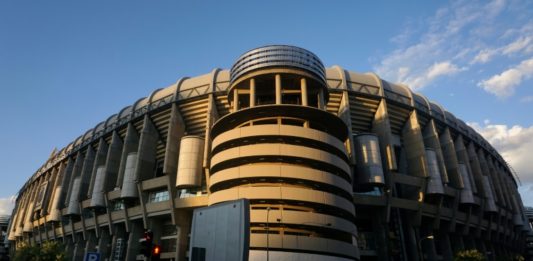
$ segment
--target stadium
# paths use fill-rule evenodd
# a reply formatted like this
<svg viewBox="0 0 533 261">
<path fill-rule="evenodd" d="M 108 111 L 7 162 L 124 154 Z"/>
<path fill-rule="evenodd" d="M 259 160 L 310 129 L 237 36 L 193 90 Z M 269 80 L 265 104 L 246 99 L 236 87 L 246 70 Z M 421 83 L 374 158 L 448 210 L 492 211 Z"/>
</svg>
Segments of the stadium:
<svg viewBox="0 0 533 261">
<path fill-rule="evenodd" d="M 526 236 L 531 229 L 518 191 L 514 172 L 497 151 L 477 132 L 438 104 L 400 84 L 389 82 L 372 73 L 358 73 L 335 66 L 326 68 L 315 54 L 296 46 L 272 45 L 251 50 L 238 57 L 231 70 L 215 69 L 204 75 L 182 78 L 170 86 L 156 90 L 107 118 L 60 150 L 54 152 L 20 189 L 8 230 L 11 254 L 22 244 L 38 245 L 46 241 L 58 241 L 65 245 L 67 258 L 81 261 L 87 253 L 98 252 L 103 260 L 137 260 L 143 236 L 148 228 L 153 234 L 153 239 L 161 248 L 160 259 L 165 260 L 191 260 L 189 240 L 194 209 L 243 198 L 249 199 L 249 259 L 257 260 L 452 260 L 456 252 L 467 249 L 477 249 L 490 260 L 525 254 Z"/>
</svg>

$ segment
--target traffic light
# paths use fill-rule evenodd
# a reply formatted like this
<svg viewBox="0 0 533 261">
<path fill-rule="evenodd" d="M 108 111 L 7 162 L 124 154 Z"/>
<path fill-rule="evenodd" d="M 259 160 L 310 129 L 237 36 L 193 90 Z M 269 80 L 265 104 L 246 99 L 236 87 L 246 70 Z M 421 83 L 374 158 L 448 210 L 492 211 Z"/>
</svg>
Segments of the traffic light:
<svg viewBox="0 0 533 261">
<path fill-rule="evenodd" d="M 147 230 L 146 232 L 145 230 L 143 237 L 139 239 L 140 247 L 139 254 L 143 255 L 146 257 L 150 257 L 152 250 L 153 243 L 152 241 L 153 237 L 153 233 L 149 230 Z"/>
<path fill-rule="evenodd" d="M 159 261 L 160 259 L 161 249 L 160 245 L 154 244 L 156 245 L 153 245 L 151 253 L 151 260 L 154 261 Z"/>
</svg>

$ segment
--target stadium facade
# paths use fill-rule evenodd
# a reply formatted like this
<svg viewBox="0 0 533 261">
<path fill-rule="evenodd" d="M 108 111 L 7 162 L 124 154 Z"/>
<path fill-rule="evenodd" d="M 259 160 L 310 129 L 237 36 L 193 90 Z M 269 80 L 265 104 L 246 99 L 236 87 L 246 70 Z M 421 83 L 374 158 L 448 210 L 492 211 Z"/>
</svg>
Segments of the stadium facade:
<svg viewBox="0 0 533 261">
<path fill-rule="evenodd" d="M 97 252 L 109 260 L 136 260 L 143 231 L 150 229 L 162 250 L 161 259 L 187 260 L 192 213 L 194 209 L 241 198 L 250 199 L 250 259 L 331 260 L 451 260 L 457 251 L 476 248 L 492 260 L 524 253 L 526 234 L 530 229 L 512 170 L 497 151 L 473 129 L 436 103 L 402 85 L 385 81 L 374 74 L 348 71 L 338 66 L 325 68 L 319 58 L 307 50 L 292 46 L 274 45 L 254 49 L 240 56 L 230 70 L 215 69 L 207 74 L 191 78 L 183 78 L 166 88 L 156 90 L 98 124 L 63 149 L 53 152 L 48 159 L 20 190 L 10 224 L 8 237 L 13 250 L 24 243 L 37 244 L 49 240 L 58 240 L 64 243 L 70 259 L 81 260 L 87 252 Z"/>
</svg>

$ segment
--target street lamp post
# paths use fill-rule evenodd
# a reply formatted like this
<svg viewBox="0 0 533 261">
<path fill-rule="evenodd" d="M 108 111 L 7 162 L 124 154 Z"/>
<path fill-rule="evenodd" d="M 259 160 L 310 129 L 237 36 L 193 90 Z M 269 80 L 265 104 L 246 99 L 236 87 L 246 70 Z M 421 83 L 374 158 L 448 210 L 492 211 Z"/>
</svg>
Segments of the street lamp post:
<svg viewBox="0 0 533 261">
<path fill-rule="evenodd" d="M 418 241 L 418 246 L 419 250 L 420 260 L 422 261 L 424 260 L 422 248 L 422 244 L 421 246 L 422 241 L 427 239 L 432 240 L 434 239 L 434 236 L 432 235 L 428 235 L 430 236 L 427 236 L 423 238 Z"/>
</svg>

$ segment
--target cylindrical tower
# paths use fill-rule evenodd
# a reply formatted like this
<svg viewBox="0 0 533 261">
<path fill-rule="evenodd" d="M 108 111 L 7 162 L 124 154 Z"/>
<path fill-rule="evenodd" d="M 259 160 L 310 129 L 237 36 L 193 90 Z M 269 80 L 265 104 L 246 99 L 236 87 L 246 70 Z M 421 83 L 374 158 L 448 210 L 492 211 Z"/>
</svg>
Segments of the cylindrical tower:
<svg viewBox="0 0 533 261">
<path fill-rule="evenodd" d="M 233 112 L 217 120 L 211 131 L 210 192 L 209 205 L 240 198 L 248 198 L 251 204 L 250 235 L 250 258 L 263 258 L 267 255 L 273 259 L 293 257 L 296 251 L 303 259 L 307 255 L 324 255 L 341 260 L 358 258 L 359 254 L 356 245 L 356 228 L 354 222 L 355 211 L 352 201 L 352 177 L 345 145 L 348 133 L 346 124 L 338 117 L 325 111 L 324 104 L 327 99 L 324 67 L 318 58 L 307 50 L 290 46 L 268 46 L 249 51 L 239 58 L 231 70 L 231 80 L 228 97 Z"/>
</svg>

